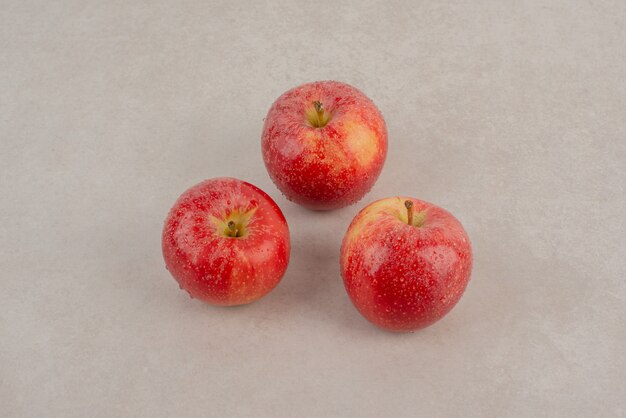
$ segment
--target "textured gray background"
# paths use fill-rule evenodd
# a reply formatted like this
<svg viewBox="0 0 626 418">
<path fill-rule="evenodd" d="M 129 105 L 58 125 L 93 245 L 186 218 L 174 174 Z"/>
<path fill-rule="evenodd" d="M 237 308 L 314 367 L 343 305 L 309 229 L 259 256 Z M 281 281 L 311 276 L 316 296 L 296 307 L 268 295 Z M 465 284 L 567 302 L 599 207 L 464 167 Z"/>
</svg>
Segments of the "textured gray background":
<svg viewBox="0 0 626 418">
<path fill-rule="evenodd" d="M 0 416 L 512 416 L 625 416 L 625 311 L 626 5 L 623 1 L 305 2 L 117 1 L 0 1 Z M 468 291 L 452 313 L 433 327 L 407 336 L 380 332 L 359 316 L 343 290 L 338 267 L 338 247 L 350 220 L 367 201 L 398 194 L 412 195 L 449 208 L 464 224 L 474 244 L 475 267 Z M 166 273 L 160 251 L 161 224 L 170 206 L 183 190 L 202 179 L 226 175 L 250 181 L 267 191 L 283 209 L 292 230 L 292 261 L 277 290 L 256 304 L 234 309 L 214 308 L 189 299 Z M 389 160 L 375 188 L 360 204 L 332 213 L 312 213 L 286 201 L 267 177 L 260 154 L 261 123 L 273 99 L 291 86 L 318 79 L 338 79 L 362 88 L 378 105 L 389 124 Z"/>
</svg>

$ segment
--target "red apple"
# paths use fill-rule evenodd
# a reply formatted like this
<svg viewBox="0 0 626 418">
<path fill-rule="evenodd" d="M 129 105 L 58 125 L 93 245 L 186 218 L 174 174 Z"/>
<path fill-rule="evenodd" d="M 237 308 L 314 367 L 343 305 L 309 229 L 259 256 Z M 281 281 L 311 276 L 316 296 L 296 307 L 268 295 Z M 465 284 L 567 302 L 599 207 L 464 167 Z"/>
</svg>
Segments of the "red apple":
<svg viewBox="0 0 626 418">
<path fill-rule="evenodd" d="M 266 193 L 249 183 L 231 178 L 216 178 L 201 182 L 184 192 L 175 203 L 166 219 L 162 236 L 162 249 L 167 269 L 189 295 L 215 305 L 238 305 L 252 302 L 267 294 L 278 284 L 286 270 L 289 261 L 290 245 L 288 225 L 279 207 Z"/>
<path fill-rule="evenodd" d="M 381 328 L 393 331 L 411 331 L 431 325 L 449 312 L 460 299 L 469 281 L 472 267 L 472 252 L 469 238 L 459 221 L 447 211 L 430 203 L 411 198 L 394 197 L 377 201 L 367 206 L 354 218 L 343 241 L 341 249 L 341 271 L 345 287 L 353 303 L 364 317 Z"/>
<path fill-rule="evenodd" d="M 273 103 L 266 117 L 262 135 L 262 151 L 265 164 L 272 180 L 287 198 L 306 207 L 317 210 L 327 210 L 343 207 L 357 202 L 370 190 L 381 172 L 387 153 L 387 133 L 385 121 L 374 103 L 364 94 L 350 85 L 334 81 L 320 81 L 302 85 L 286 92 Z"/>
</svg>

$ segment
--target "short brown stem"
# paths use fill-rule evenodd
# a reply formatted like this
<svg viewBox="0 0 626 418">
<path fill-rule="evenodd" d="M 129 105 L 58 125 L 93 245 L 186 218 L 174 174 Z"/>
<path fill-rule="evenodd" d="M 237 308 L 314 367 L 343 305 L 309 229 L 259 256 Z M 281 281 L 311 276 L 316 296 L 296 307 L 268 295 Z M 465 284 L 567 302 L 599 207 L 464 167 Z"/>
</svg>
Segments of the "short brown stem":
<svg viewBox="0 0 626 418">
<path fill-rule="evenodd" d="M 407 199 L 404 203 L 405 206 L 407 210 L 407 214 L 408 222 L 406 222 L 410 225 L 413 225 L 413 209 L 412 211 L 413 206 L 413 202 L 408 200 Z"/>
<path fill-rule="evenodd" d="M 229 234 L 230 237 L 238 237 L 238 234 L 239 232 L 234 221 L 232 221 L 232 220 L 228 222 Z"/>
<path fill-rule="evenodd" d="M 324 108 L 323 104 L 318 100 L 313 102 L 313 107 L 307 107 L 306 112 L 306 119 L 309 125 L 316 128 L 322 128 L 327 125 L 332 118 L 332 114 L 328 110 Z"/>
<path fill-rule="evenodd" d="M 317 118 L 316 125 L 320 127 L 323 126 L 324 122 L 324 110 L 321 102 L 317 101 L 314 101 L 314 106 L 317 114 Z"/>
</svg>

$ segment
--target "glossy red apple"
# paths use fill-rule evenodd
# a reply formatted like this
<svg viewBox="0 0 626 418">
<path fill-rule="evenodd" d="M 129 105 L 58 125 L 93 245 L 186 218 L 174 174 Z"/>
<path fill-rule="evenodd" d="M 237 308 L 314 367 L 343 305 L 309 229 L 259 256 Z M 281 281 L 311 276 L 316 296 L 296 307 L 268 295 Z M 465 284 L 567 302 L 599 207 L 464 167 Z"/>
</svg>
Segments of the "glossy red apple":
<svg viewBox="0 0 626 418">
<path fill-rule="evenodd" d="M 252 302 L 270 292 L 280 281 L 287 268 L 290 252 L 290 242 L 288 226 L 280 209 L 268 195 L 254 185 L 232 178 L 216 178 L 201 182 L 184 192 L 175 203 L 166 219 L 162 236 L 162 249 L 167 269 L 189 295 L 215 305 L 238 305 Z"/>
<path fill-rule="evenodd" d="M 343 207 L 357 202 L 370 190 L 381 172 L 387 153 L 387 133 L 385 121 L 374 103 L 360 91 L 347 84 L 334 81 L 320 81 L 302 85 L 286 92 L 273 103 L 266 117 L 262 135 L 262 153 L 266 167 L 272 180 L 288 199 L 312 209 L 325 210 Z"/>
<path fill-rule="evenodd" d="M 459 221 L 447 211 L 432 204 L 412 198 L 394 197 L 377 201 L 364 208 L 353 220 L 342 243 L 341 252 L 341 271 L 345 287 L 353 303 L 364 317 L 381 328 L 393 331 L 411 331 L 431 325 L 449 312 L 460 299 L 469 281 L 472 267 L 472 252 L 469 238 Z"/>
</svg>

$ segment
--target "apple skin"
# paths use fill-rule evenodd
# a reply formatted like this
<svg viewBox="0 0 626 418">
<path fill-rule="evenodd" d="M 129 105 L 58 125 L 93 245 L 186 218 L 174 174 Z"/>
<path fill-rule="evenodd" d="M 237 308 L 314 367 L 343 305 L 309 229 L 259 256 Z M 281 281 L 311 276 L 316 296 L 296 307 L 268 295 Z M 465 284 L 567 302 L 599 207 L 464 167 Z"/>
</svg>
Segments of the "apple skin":
<svg viewBox="0 0 626 418">
<path fill-rule="evenodd" d="M 162 250 L 166 267 L 182 288 L 192 297 L 214 305 L 237 305 L 250 303 L 269 293 L 279 282 L 287 269 L 290 253 L 290 241 L 288 225 L 279 207 L 266 193 L 249 183 L 231 178 L 214 178 L 200 183 L 190 188 L 179 197 L 166 218 L 162 236 Z M 233 221 L 234 230 L 229 229 L 229 221 Z M 233 237 L 235 233 L 242 236 Z"/>
<path fill-rule="evenodd" d="M 383 329 L 402 332 L 412 331 L 431 325 L 449 312 L 460 299 L 469 281 L 472 267 L 472 253 L 470 241 L 460 222 L 449 212 L 430 203 L 407 197 L 394 197 L 376 201 L 364 208 L 353 220 L 342 243 L 340 259 L 341 271 L 345 287 L 354 305 L 366 319 Z M 413 211 L 413 225 L 408 224 L 408 210 Z M 407 200 L 414 206 L 410 210 L 404 205 Z"/>
<path fill-rule="evenodd" d="M 358 201 L 372 188 L 382 169 L 387 153 L 387 131 L 385 122 L 380 112 L 372 101 L 360 91 L 347 84 L 334 81 L 319 81 L 301 85 L 282 94 L 272 105 L 266 117 L 262 134 L 262 154 L 269 175 L 278 188 L 290 200 L 313 210 L 327 210 L 345 207 Z M 320 127 L 315 126 L 317 114 L 315 106 L 316 101 L 320 103 L 327 125 Z"/>
</svg>

